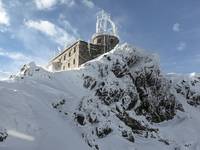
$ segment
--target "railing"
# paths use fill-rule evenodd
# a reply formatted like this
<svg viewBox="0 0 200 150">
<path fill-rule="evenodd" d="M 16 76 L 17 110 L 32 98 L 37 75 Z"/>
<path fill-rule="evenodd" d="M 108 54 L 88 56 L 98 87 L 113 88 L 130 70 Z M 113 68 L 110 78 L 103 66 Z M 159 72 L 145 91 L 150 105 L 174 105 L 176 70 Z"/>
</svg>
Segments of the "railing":
<svg viewBox="0 0 200 150">
<path fill-rule="evenodd" d="M 92 35 L 92 39 L 97 36 L 102 35 L 107 35 L 114 36 L 118 38 L 120 37 L 116 34 L 107 32 L 102 32 L 100 33 L 95 33 Z"/>
</svg>

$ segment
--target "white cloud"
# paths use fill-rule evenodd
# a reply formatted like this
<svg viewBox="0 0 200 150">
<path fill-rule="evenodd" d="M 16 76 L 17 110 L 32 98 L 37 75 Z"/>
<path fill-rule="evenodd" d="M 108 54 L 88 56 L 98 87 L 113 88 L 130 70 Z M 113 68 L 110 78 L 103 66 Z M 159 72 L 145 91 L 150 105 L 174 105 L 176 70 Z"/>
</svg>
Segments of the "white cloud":
<svg viewBox="0 0 200 150">
<path fill-rule="evenodd" d="M 35 3 L 38 9 L 47 9 L 53 7 L 57 2 L 57 0 L 35 0 Z"/>
<path fill-rule="evenodd" d="M 65 4 L 69 7 L 71 7 L 75 5 L 75 0 L 60 0 L 61 5 L 62 4 Z"/>
<path fill-rule="evenodd" d="M 49 9 L 55 6 L 55 5 L 60 3 L 61 4 L 65 4 L 70 7 L 74 5 L 75 5 L 75 1 L 73 0 L 35 0 L 36 7 L 41 10 L 48 9 Z"/>
<path fill-rule="evenodd" d="M 175 23 L 173 26 L 172 30 L 175 32 L 179 32 L 180 30 L 180 24 L 179 23 Z"/>
<path fill-rule="evenodd" d="M 57 31 L 56 30 L 55 25 L 48 21 L 43 20 L 37 21 L 30 20 L 26 22 L 25 21 L 25 25 L 29 27 L 29 28 L 33 28 L 42 32 L 50 36 L 51 36 L 55 35 Z"/>
<path fill-rule="evenodd" d="M 37 21 L 29 20 L 30 21 L 26 21 L 25 24 L 27 27 L 32 28 L 41 32 L 47 35 L 48 36 L 57 43 L 61 45 L 69 44 L 75 41 L 76 40 L 75 36 L 70 34 L 63 29 L 50 22 L 45 20 L 41 20 Z M 73 30 L 74 30 L 72 26 L 67 26 L 72 28 L 70 29 Z"/>
<path fill-rule="evenodd" d="M 0 24 L 7 25 L 11 24 L 9 23 L 10 21 L 9 17 L 3 5 L 2 0 L 0 0 Z"/>
<path fill-rule="evenodd" d="M 178 46 L 177 47 L 178 52 L 179 51 L 183 51 L 186 47 L 186 43 L 184 42 L 180 42 Z"/>
<path fill-rule="evenodd" d="M 58 23 L 63 26 L 63 28 L 69 32 L 76 37 L 80 37 L 79 36 L 77 29 L 72 26 L 68 20 L 66 20 L 65 15 L 61 13 L 60 15 L 59 13 L 59 16 Z"/>
<path fill-rule="evenodd" d="M 82 1 L 84 5 L 90 8 L 94 8 L 95 5 L 94 4 L 92 1 L 93 0 L 84 0 Z"/>
</svg>

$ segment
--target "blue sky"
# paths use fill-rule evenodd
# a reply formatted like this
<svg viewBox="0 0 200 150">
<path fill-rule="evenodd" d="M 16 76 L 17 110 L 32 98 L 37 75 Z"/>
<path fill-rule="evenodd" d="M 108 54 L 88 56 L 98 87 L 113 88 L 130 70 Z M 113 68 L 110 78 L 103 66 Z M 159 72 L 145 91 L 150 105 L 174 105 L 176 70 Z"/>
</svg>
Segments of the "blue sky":
<svg viewBox="0 0 200 150">
<path fill-rule="evenodd" d="M 163 72 L 172 72 L 181 73 L 200 72 L 200 18 L 200 0 L 173 0 L 169 1 L 165 0 L 94 0 L 87 0 L 0 0 L 0 79 L 11 73 L 16 73 L 22 65 L 31 61 L 35 61 L 38 65 L 43 65 L 47 64 L 48 60 L 53 57 L 58 50 L 78 39 L 80 39 L 88 41 L 93 33 L 95 32 L 96 14 L 99 11 L 103 9 L 111 14 L 113 20 L 118 27 L 121 43 L 126 42 L 151 52 L 157 53 L 160 57 L 161 65 Z"/>
</svg>

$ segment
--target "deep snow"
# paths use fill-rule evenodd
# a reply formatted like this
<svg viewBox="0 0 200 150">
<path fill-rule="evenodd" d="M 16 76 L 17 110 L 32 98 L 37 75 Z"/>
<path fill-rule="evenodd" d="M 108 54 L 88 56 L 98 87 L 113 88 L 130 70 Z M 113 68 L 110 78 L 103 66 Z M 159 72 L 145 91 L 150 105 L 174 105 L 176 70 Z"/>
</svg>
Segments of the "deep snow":
<svg viewBox="0 0 200 150">
<path fill-rule="evenodd" d="M 127 112 L 143 124 L 155 129 L 160 130 L 156 133 L 148 133 L 155 137 L 145 137 L 146 131 L 141 134 L 133 133 L 134 141 L 130 141 L 120 135 L 122 129 L 132 132 L 131 128 L 127 126 L 115 116 L 116 110 L 114 106 L 121 105 L 120 101 L 107 105 L 102 102 L 93 94 L 97 87 L 95 84 L 92 90 L 84 87 L 85 77 L 88 76 L 93 77 L 93 81 L 97 84 L 102 81 L 106 81 L 108 87 L 116 88 L 115 81 L 119 81 L 120 88 L 125 89 L 129 86 L 130 80 L 124 77 L 120 78 L 116 78 L 114 74 L 108 69 L 112 68 L 113 62 L 117 59 L 122 63 L 122 56 L 131 55 L 133 50 L 140 61 L 132 66 L 130 70 L 133 72 L 140 71 L 141 68 L 154 66 L 154 70 L 159 69 L 159 60 L 156 55 L 152 55 L 132 47 L 126 44 L 119 46 L 107 54 L 89 62 L 82 66 L 78 69 L 60 72 L 51 72 L 37 66 L 33 63 L 24 66 L 17 75 L 8 80 L 0 82 L 0 133 L 6 132 L 8 135 L 6 139 L 0 143 L 0 150 L 87 150 L 91 149 L 110 150 L 153 150 L 157 149 L 168 150 L 200 150 L 200 110 L 198 105 L 190 105 L 185 95 L 176 92 L 177 85 L 181 86 L 181 90 L 185 90 L 180 82 L 184 81 L 189 84 L 191 91 L 195 91 L 195 94 L 198 95 L 200 87 L 198 76 L 169 74 L 162 79 L 171 80 L 172 84 L 169 90 L 175 95 L 177 103 L 182 104 L 184 111 L 177 110 L 173 119 L 163 121 L 159 123 L 155 123 L 148 120 L 145 115 L 136 115 L 135 110 L 141 102 L 137 101 L 137 104 L 132 109 Z M 94 121 L 97 114 L 98 123 L 91 123 L 86 120 L 84 125 L 80 125 L 76 119 L 76 113 L 82 113 L 83 115 L 90 114 L 94 111 Z M 93 129 L 109 124 L 112 132 L 100 138 L 92 134 Z M 109 73 L 105 75 L 101 70 L 106 63 Z M 112 115 L 106 117 L 102 116 L 100 111 L 108 112 Z M 198 81 L 194 86 L 190 85 L 193 80 Z M 88 103 L 88 98 L 98 100 Z M 79 109 L 81 103 L 83 108 Z M 100 109 L 95 107 L 100 105 Z"/>
</svg>

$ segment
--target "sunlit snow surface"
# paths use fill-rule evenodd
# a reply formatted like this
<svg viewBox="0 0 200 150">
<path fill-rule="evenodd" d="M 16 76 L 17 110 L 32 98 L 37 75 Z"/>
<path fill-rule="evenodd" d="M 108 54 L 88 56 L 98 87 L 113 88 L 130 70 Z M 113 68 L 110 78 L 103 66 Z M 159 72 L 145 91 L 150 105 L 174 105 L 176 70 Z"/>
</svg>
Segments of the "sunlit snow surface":
<svg viewBox="0 0 200 150">
<path fill-rule="evenodd" d="M 82 86 L 83 82 L 82 75 L 85 71 L 89 74 L 96 74 L 89 69 L 83 66 L 79 69 L 61 72 L 52 73 L 40 68 L 35 71 L 38 67 L 31 63 L 29 65 L 30 69 L 29 76 L 23 77 L 23 72 L 19 73 L 15 79 L 0 82 L 0 128 L 7 130 L 8 136 L 4 142 L 0 142 L 0 150 L 89 150 L 90 148 L 81 136 L 81 128 L 79 128 L 72 118 L 74 110 L 77 108 L 82 97 L 86 95 L 89 91 Z M 146 139 L 135 134 L 135 142 L 132 143 L 118 135 L 114 133 L 109 134 L 108 136 L 98 141 L 101 150 L 200 150 L 200 109 L 197 107 L 193 107 L 187 104 L 183 96 L 177 95 L 185 110 L 185 112 L 178 112 L 174 119 L 157 124 L 153 124 L 154 128 L 159 128 L 159 132 L 162 137 L 169 139 L 170 145 L 167 145 L 155 139 L 151 138 Z M 61 99 L 65 99 L 68 114 L 67 116 L 54 110 L 51 103 L 56 102 Z M 183 78 L 189 79 L 195 75 L 185 77 L 173 74 L 167 76 L 174 80 L 174 84 Z M 98 63 L 103 60 L 101 57 L 89 62 L 92 63 Z M 124 53 L 124 44 L 121 48 L 121 53 Z M 110 51 L 111 55 L 115 51 Z M 158 60 L 155 56 L 155 61 L 159 61 Z M 200 86 L 196 87 L 198 91 Z M 120 47 L 118 47 L 118 54 L 119 52 Z M 117 57 L 114 54 L 113 57 Z"/>
<path fill-rule="evenodd" d="M 34 137 L 33 137 L 29 135 L 24 134 L 14 130 L 7 130 L 8 135 L 11 136 L 24 140 L 30 141 L 34 141 Z"/>
</svg>

